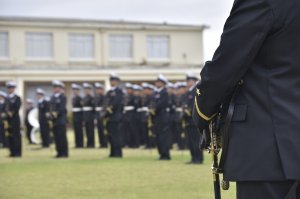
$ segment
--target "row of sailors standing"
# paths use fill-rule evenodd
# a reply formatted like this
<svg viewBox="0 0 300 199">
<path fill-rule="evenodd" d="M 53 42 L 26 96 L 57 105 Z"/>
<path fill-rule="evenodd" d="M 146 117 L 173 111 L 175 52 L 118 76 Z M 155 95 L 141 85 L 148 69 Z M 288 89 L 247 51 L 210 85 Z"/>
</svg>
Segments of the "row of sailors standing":
<svg viewBox="0 0 300 199">
<path fill-rule="evenodd" d="M 122 157 L 122 147 L 126 146 L 134 148 L 144 145 L 148 148 L 157 146 L 160 160 L 171 160 L 170 149 L 172 145 L 177 142 L 179 149 L 184 149 L 186 145 L 186 141 L 191 152 L 192 158 L 191 163 L 203 163 L 202 153 L 199 148 L 200 135 L 192 121 L 191 115 L 195 91 L 194 86 L 198 79 L 194 74 L 187 74 L 186 83 L 178 83 L 176 88 L 169 85 L 168 81 L 163 75 L 159 75 L 155 83 L 155 87 L 144 82 L 142 86 L 127 84 L 125 86 L 125 94 L 120 87 L 120 78 L 115 74 L 111 74 L 110 78 L 111 88 L 105 95 L 103 85 L 99 83 L 95 83 L 95 98 L 93 95 L 93 86 L 87 83 L 83 84 L 85 96 L 82 99 L 80 95 L 81 86 L 74 84 L 72 85 L 73 93 L 73 123 L 75 135 L 75 147 L 80 148 L 84 146 L 83 140 L 84 134 L 84 128 L 87 139 L 86 147 L 95 148 L 94 128 L 96 123 L 100 147 L 106 148 L 110 143 L 110 157 Z M 50 137 L 50 131 L 53 132 L 54 141 L 56 145 L 57 157 L 68 157 L 68 145 L 66 133 L 67 114 L 66 105 L 66 98 L 64 92 L 64 84 L 60 81 L 52 81 L 53 93 L 50 100 L 46 100 L 45 93 L 41 88 L 36 90 L 38 99 L 39 115 L 39 119 L 43 147 L 49 147 Z M 9 96 L 4 93 L 0 94 L 0 108 L 4 107 L 1 111 L 1 118 L 8 117 L 9 145 L 12 157 L 17 157 L 21 155 L 20 119 L 18 115 L 21 104 L 21 100 L 14 92 L 17 85 L 11 82 L 7 84 Z M 1 141 L 1 134 L 4 130 L 0 130 L 0 143 Z M 5 122 L 0 122 L 3 127 Z M 1 103 L 7 101 L 10 103 Z"/>
<path fill-rule="evenodd" d="M 85 82 L 83 85 L 85 95 L 82 99 L 80 95 L 81 86 L 74 84 L 72 85 L 73 93 L 73 121 L 76 147 L 80 148 L 83 147 L 83 129 L 85 129 L 87 140 L 86 147 L 94 147 L 95 142 L 94 135 L 94 124 L 95 118 L 97 127 L 99 143 L 101 148 L 107 147 L 108 140 L 111 145 L 111 157 L 122 157 L 122 147 L 139 148 L 142 144 L 147 148 L 151 148 L 157 146 L 160 155 L 159 159 L 164 160 L 170 160 L 170 149 L 172 144 L 176 143 L 180 149 L 184 149 L 187 143 L 190 149 L 192 157 L 191 163 L 203 163 L 202 153 L 199 149 L 200 134 L 198 132 L 192 121 L 191 114 L 194 97 L 194 86 L 198 79 L 194 74 L 187 74 L 187 83 L 177 83 L 174 88 L 163 75 L 159 75 L 154 86 L 144 82 L 142 86 L 125 83 L 125 93 L 119 88 L 120 78 L 117 76 L 111 76 L 111 88 L 105 96 L 103 84 L 95 83 L 95 98 L 93 95 L 93 86 Z M 186 87 L 189 88 L 187 92 Z"/>
</svg>

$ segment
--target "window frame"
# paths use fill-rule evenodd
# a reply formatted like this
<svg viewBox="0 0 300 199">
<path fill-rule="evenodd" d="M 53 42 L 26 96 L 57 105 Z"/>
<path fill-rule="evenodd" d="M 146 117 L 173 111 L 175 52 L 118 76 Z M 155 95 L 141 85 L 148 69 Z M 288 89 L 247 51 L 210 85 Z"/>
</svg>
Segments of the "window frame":
<svg viewBox="0 0 300 199">
<path fill-rule="evenodd" d="M 7 42 L 6 40 L 7 44 L 7 50 L 6 48 L 7 53 L 6 51 L 7 55 L 5 56 L 1 56 L 0 54 L 0 59 L 1 61 L 5 61 L 10 60 L 10 53 L 11 55 L 10 50 L 10 35 L 9 31 L 4 30 L 0 30 L 0 33 L 3 33 L 7 35 Z"/>
<path fill-rule="evenodd" d="M 68 35 L 68 57 L 69 61 L 74 62 L 91 62 L 96 61 L 96 37 L 94 33 L 84 32 L 69 32 Z M 72 57 L 71 55 L 71 51 L 70 47 L 71 43 L 70 44 L 71 35 L 88 35 L 92 36 L 93 40 L 93 53 L 92 57 Z"/>
<path fill-rule="evenodd" d="M 148 34 L 146 37 L 146 48 L 147 60 L 151 62 L 151 61 L 156 62 L 170 62 L 171 58 L 171 36 L 168 34 Z M 149 37 L 167 37 L 168 39 L 168 56 L 163 58 L 155 57 L 150 57 L 149 54 Z"/>
<path fill-rule="evenodd" d="M 54 61 L 55 57 L 55 43 L 54 34 L 53 32 L 45 31 L 26 31 L 24 35 L 25 37 L 25 46 L 24 44 L 25 51 L 24 56 L 26 61 Z M 51 56 L 49 57 L 36 57 L 28 56 L 27 47 L 28 49 L 27 35 L 29 34 L 47 34 L 51 36 Z"/>
<path fill-rule="evenodd" d="M 108 35 L 108 60 L 111 62 L 132 62 L 134 59 L 134 35 L 129 33 L 128 34 L 124 33 L 125 34 L 119 33 L 112 33 Z M 131 57 L 112 57 L 111 54 L 111 37 L 113 37 L 114 36 L 126 36 L 131 38 Z"/>
</svg>

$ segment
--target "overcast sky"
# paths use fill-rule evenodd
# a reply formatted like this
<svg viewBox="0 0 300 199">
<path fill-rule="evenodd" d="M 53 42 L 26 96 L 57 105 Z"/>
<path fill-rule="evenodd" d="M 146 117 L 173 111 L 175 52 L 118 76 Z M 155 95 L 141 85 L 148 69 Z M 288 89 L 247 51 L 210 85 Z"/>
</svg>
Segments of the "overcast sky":
<svg viewBox="0 0 300 199">
<path fill-rule="evenodd" d="M 214 51 L 218 45 L 224 22 L 228 16 L 234 0 L 0 0 L 0 15 L 19 16 L 37 16 L 58 17 L 79 18 L 102 19 L 116 19 L 133 20 L 155 22 L 162 22 L 166 21 L 170 23 L 201 24 L 209 25 L 210 29 L 206 30 L 204 38 L 205 42 L 204 46 L 205 50 L 205 59 L 210 60 Z"/>
</svg>

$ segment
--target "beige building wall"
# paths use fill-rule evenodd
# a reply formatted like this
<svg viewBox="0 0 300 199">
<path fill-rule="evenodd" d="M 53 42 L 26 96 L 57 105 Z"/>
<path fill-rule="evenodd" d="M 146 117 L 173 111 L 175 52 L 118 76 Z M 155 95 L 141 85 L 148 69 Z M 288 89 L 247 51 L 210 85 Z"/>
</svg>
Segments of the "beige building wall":
<svg viewBox="0 0 300 199">
<path fill-rule="evenodd" d="M 124 82 L 129 81 L 137 82 L 154 81 L 159 73 L 163 74 L 171 81 L 185 80 L 185 72 L 192 71 L 190 72 L 199 73 L 203 64 L 203 32 L 206 26 L 176 25 L 168 24 L 116 21 L 107 21 L 60 19 L 32 18 L 21 18 L 0 17 L 0 32 L 8 32 L 9 38 L 9 56 L 6 58 L 0 58 L 0 89 L 3 90 L 4 81 L 13 80 L 17 82 L 18 86 L 17 92 L 24 99 L 27 95 L 27 85 L 46 85 L 42 83 L 50 84 L 51 80 L 58 79 L 65 81 L 69 87 L 71 82 L 81 82 L 88 81 L 93 82 L 100 81 L 105 83 L 106 89 L 109 89 L 109 75 L 112 71 L 118 73 Z M 44 32 L 51 33 L 53 37 L 53 59 L 30 59 L 26 57 L 26 32 Z M 71 59 L 69 55 L 69 33 L 88 33 L 94 35 L 94 48 L 95 58 L 90 60 L 82 59 Z M 129 60 L 114 60 L 109 57 L 109 36 L 113 34 L 130 35 L 133 37 L 133 57 Z M 169 36 L 169 58 L 162 60 L 148 58 L 147 49 L 147 36 L 152 36 L 155 35 Z"/>
</svg>

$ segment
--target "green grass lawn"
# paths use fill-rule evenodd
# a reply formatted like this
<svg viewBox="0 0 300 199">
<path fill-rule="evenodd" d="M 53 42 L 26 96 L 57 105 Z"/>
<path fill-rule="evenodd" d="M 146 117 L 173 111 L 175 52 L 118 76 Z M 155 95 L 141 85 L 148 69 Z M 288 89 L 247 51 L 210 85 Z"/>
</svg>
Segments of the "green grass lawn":
<svg viewBox="0 0 300 199">
<path fill-rule="evenodd" d="M 57 159 L 51 158 L 55 155 L 54 146 L 50 149 L 41 149 L 37 146 L 31 146 L 25 145 L 23 151 L 23 157 L 20 159 L 15 159 L 7 158 L 8 151 L 4 149 L 0 149 L 0 199 L 99 199 L 188 199 L 208 199 L 213 198 L 212 179 L 212 175 L 210 169 L 210 156 L 206 154 L 204 165 L 186 165 L 185 162 L 189 160 L 190 156 L 188 151 L 172 151 L 172 161 L 157 161 L 157 151 L 138 149 L 134 150 L 128 149 L 123 149 L 124 159 L 113 159 L 107 158 L 109 151 L 105 149 L 72 149 L 73 144 L 70 144 L 70 159 Z M 223 199 L 235 199 L 235 188 L 233 183 L 231 189 L 223 193 Z"/>
</svg>

